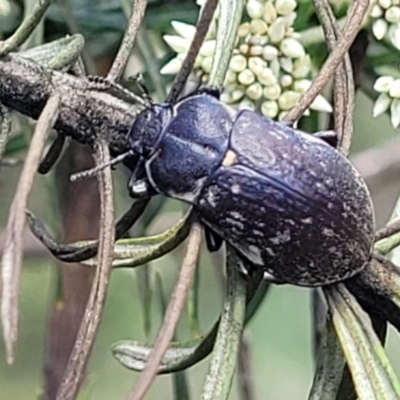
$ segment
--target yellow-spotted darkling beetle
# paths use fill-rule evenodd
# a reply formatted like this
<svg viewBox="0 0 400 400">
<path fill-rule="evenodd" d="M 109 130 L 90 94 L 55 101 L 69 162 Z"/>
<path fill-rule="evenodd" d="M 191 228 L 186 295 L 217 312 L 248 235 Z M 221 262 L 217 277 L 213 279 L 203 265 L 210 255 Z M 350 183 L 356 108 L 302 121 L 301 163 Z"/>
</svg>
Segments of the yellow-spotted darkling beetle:
<svg viewBox="0 0 400 400">
<path fill-rule="evenodd" d="M 236 249 L 239 256 L 254 268 L 260 268 L 279 281 L 307 286 L 324 285 L 349 278 L 361 270 L 369 260 L 372 250 L 374 226 L 373 208 L 366 185 L 349 161 L 332 146 L 331 137 L 320 134 L 316 137 L 294 129 L 286 124 L 274 122 L 248 110 L 237 111 L 220 102 L 217 90 L 201 89 L 184 98 L 174 105 L 168 104 L 153 105 L 141 112 L 131 128 L 129 142 L 136 161 L 129 187 L 132 198 L 160 194 L 181 200 L 193 205 L 205 229 L 208 248 L 212 251 L 218 249 L 224 240 Z"/>
</svg>

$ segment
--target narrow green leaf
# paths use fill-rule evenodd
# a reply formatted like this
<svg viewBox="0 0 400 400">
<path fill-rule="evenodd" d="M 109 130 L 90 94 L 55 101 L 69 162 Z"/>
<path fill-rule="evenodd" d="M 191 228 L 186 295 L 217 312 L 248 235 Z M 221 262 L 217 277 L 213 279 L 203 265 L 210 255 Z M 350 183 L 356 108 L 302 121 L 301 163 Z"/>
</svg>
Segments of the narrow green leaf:
<svg viewBox="0 0 400 400">
<path fill-rule="evenodd" d="M 237 36 L 237 32 L 242 18 L 243 6 L 243 0 L 227 0 L 219 2 L 220 14 L 218 21 L 218 27 L 215 53 L 208 83 L 213 86 L 222 87 L 224 82 L 226 73 L 228 69 L 231 57 L 235 44 Z"/>
<path fill-rule="evenodd" d="M 160 366 L 158 374 L 164 374 L 179 371 L 188 368 L 202 360 L 210 354 L 213 348 L 219 327 L 220 319 L 219 318 L 206 337 L 199 337 L 198 339 L 186 342 L 178 342 L 172 343 L 165 356 Z M 121 341 L 116 343 L 112 347 L 112 352 L 119 362 L 127 368 L 137 371 L 142 371 L 152 348 L 152 344 L 146 344 L 136 341 Z M 255 314 L 269 290 L 270 285 L 261 280 L 261 276 L 255 276 L 247 281 L 247 293 L 248 293 L 245 323 L 247 324 Z"/>
<path fill-rule="evenodd" d="M 368 317 L 353 297 L 342 284 L 324 289 L 332 317 L 333 323 L 352 375 L 356 391 L 360 399 L 400 400 L 400 386 L 384 350 L 372 327 L 371 323 Z"/>
<path fill-rule="evenodd" d="M 309 396 L 309 400 L 335 400 L 341 381 L 343 370 L 345 364 L 344 357 L 333 326 L 331 319 L 328 317 L 326 321 L 321 340 L 321 344 L 318 353 L 316 373 L 314 377 L 314 381 Z"/>
<path fill-rule="evenodd" d="M 15 50 L 24 43 L 39 24 L 51 2 L 51 0 L 38 0 L 33 8 L 31 13 L 25 18 L 13 35 L 6 40 L 0 43 L 0 54 L 3 55 L 7 54 Z"/>
<path fill-rule="evenodd" d="M 191 219 L 191 214 L 189 213 L 171 228 L 160 234 L 152 236 L 129 239 L 122 239 L 116 242 L 114 249 L 114 256 L 113 267 L 135 267 L 141 265 L 158 258 L 170 252 L 186 239 L 189 232 Z M 97 265 L 97 259 L 94 258 L 83 262 L 83 264 L 93 267 Z M 92 241 L 82 241 L 73 244 L 73 246 L 82 247 L 94 242 Z"/>
<path fill-rule="evenodd" d="M 236 366 L 241 337 L 244 326 L 246 305 L 246 286 L 244 278 L 240 275 L 237 263 L 236 258 L 231 249 L 228 249 L 227 270 L 227 284 L 225 301 L 218 332 L 208 373 L 206 377 L 201 397 L 202 400 L 217 400 L 228 399 L 229 394 Z"/>
</svg>

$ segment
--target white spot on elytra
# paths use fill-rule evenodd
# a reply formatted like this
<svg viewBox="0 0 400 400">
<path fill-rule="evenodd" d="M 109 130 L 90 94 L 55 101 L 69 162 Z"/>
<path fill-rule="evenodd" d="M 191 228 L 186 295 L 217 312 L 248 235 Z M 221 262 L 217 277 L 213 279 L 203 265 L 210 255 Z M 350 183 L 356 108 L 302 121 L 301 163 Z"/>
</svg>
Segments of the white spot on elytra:
<svg viewBox="0 0 400 400">
<path fill-rule="evenodd" d="M 323 228 L 323 232 L 322 230 L 323 235 L 330 237 L 334 236 L 334 231 L 332 229 L 328 228 Z"/>
<path fill-rule="evenodd" d="M 231 190 L 233 194 L 239 194 L 241 190 L 241 189 L 240 185 L 236 184 L 234 184 L 231 186 Z"/>
<path fill-rule="evenodd" d="M 291 240 L 290 231 L 291 230 L 286 229 L 282 232 L 278 232 L 276 236 L 272 238 L 269 238 L 269 239 L 272 243 L 276 245 L 283 244 L 290 241 Z"/>
<path fill-rule="evenodd" d="M 269 256 L 270 255 L 272 257 L 276 256 L 275 255 L 274 251 L 270 248 L 268 247 L 265 248 L 265 249 Z"/>
<path fill-rule="evenodd" d="M 312 224 L 313 220 L 311 217 L 309 217 L 307 218 L 301 219 L 301 222 L 305 224 Z"/>
<path fill-rule="evenodd" d="M 236 153 L 231 150 L 228 150 L 225 155 L 224 160 L 223 158 L 222 165 L 225 166 L 230 166 L 235 162 L 236 158 L 237 158 Z"/>
<path fill-rule="evenodd" d="M 226 220 L 226 222 L 234 227 L 236 227 L 242 231 L 244 230 L 244 224 L 236 219 L 235 218 L 231 218 L 227 217 Z"/>
<path fill-rule="evenodd" d="M 229 211 L 229 215 L 238 220 L 244 221 L 247 219 L 243 217 L 239 212 L 235 211 L 231 211 L 230 213 Z"/>
<path fill-rule="evenodd" d="M 216 207 L 216 203 L 217 197 L 215 193 L 215 188 L 211 187 L 208 190 L 206 195 L 204 196 L 208 202 L 212 207 Z"/>
</svg>

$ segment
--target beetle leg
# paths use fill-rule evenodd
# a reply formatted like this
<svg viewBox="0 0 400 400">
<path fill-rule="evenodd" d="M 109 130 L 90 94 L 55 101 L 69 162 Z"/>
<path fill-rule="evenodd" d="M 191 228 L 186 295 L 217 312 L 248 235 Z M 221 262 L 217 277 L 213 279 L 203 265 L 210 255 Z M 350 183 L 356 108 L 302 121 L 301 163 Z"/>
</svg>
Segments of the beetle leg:
<svg viewBox="0 0 400 400">
<path fill-rule="evenodd" d="M 337 148 L 339 139 L 337 134 L 335 131 L 329 130 L 327 131 L 321 131 L 314 134 L 313 136 L 318 138 L 324 141 L 331 146 L 336 149 Z"/>
<path fill-rule="evenodd" d="M 156 193 L 147 178 L 143 176 L 144 159 L 141 155 L 138 160 L 135 167 L 132 172 L 131 176 L 128 182 L 128 189 L 129 193 L 132 198 L 143 198 L 150 197 Z"/>
<path fill-rule="evenodd" d="M 64 147 L 65 141 L 65 136 L 62 134 L 58 134 L 56 138 L 52 144 L 44 157 L 40 163 L 37 171 L 41 174 L 45 174 L 49 172 L 49 171 L 54 165 L 60 156 Z"/>
<path fill-rule="evenodd" d="M 223 243 L 223 238 L 221 237 L 209 228 L 208 227 L 204 227 L 204 232 L 207 248 L 210 252 L 213 252 L 218 251 L 221 247 Z"/>
<path fill-rule="evenodd" d="M 131 178 L 128 185 L 129 193 L 132 198 L 145 198 L 153 196 L 159 193 L 152 187 L 148 179 L 146 178 L 141 179 L 139 180 L 135 180 L 137 179 L 132 180 L 132 176 Z"/>
</svg>

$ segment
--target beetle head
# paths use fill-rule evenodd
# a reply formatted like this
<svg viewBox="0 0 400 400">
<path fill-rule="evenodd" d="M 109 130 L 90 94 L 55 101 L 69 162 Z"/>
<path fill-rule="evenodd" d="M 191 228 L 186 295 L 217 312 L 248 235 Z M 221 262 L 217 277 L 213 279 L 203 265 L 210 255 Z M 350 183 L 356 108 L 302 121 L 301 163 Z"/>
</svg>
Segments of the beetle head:
<svg viewBox="0 0 400 400">
<path fill-rule="evenodd" d="M 138 116 L 132 126 L 129 133 L 129 144 L 131 149 L 135 156 L 141 156 L 147 159 L 153 154 L 156 149 L 157 145 L 161 139 L 164 129 L 168 124 L 172 116 L 172 107 L 167 104 L 155 104 L 150 107 L 142 111 Z"/>
</svg>

